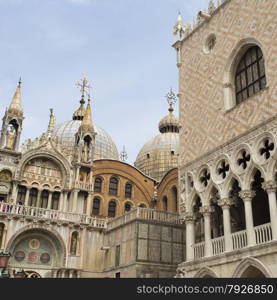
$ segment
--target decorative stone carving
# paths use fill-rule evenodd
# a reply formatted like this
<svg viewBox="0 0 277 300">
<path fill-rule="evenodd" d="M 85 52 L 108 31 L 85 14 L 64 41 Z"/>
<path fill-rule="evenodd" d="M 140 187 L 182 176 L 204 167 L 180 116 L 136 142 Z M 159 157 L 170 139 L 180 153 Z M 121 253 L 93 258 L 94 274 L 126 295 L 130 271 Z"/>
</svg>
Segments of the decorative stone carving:
<svg viewBox="0 0 277 300">
<path fill-rule="evenodd" d="M 268 182 L 263 182 L 262 184 L 262 188 L 268 192 L 276 192 L 277 186 L 276 182 L 272 181 L 266 181 Z"/>
<path fill-rule="evenodd" d="M 223 208 L 229 208 L 233 203 L 234 205 L 234 201 L 232 199 L 228 198 L 222 198 L 224 199 L 220 199 L 218 202 L 218 205 L 222 207 Z"/>
<path fill-rule="evenodd" d="M 210 206 L 207 205 L 205 206 L 200 207 L 200 211 L 204 216 L 206 215 L 210 215 L 213 211 L 214 213 L 214 208 L 213 208 Z"/>
<path fill-rule="evenodd" d="M 243 190 L 245 191 L 241 191 L 240 190 L 239 195 L 243 200 L 244 201 L 252 201 L 252 200 L 256 193 L 254 191 L 250 190 Z"/>
</svg>

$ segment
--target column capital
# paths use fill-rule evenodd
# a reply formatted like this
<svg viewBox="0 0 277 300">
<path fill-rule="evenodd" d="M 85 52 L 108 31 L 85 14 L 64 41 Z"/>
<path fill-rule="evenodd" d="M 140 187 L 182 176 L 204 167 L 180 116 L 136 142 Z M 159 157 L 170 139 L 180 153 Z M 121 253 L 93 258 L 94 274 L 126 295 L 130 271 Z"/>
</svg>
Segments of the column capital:
<svg viewBox="0 0 277 300">
<path fill-rule="evenodd" d="M 210 206 L 209 205 L 205 205 L 205 206 L 200 207 L 200 211 L 204 216 L 208 216 L 209 215 L 213 212 L 214 212 L 214 208 L 213 208 Z"/>
<path fill-rule="evenodd" d="M 256 192 L 251 190 L 244 190 L 239 192 L 239 196 L 244 200 L 242 201 L 252 201 L 253 198 L 256 194 Z"/>
<path fill-rule="evenodd" d="M 277 186 L 276 182 L 272 180 L 271 181 L 263 182 L 262 184 L 262 188 L 268 192 L 276 192 Z"/>
<path fill-rule="evenodd" d="M 231 198 L 223 198 L 218 201 L 218 205 L 222 207 L 223 209 L 226 208 L 230 208 L 231 205 L 235 203 L 234 202 Z"/>
<path fill-rule="evenodd" d="M 185 223 L 193 223 L 194 221 L 194 216 L 193 212 L 186 212 L 184 216 L 184 219 Z"/>
</svg>

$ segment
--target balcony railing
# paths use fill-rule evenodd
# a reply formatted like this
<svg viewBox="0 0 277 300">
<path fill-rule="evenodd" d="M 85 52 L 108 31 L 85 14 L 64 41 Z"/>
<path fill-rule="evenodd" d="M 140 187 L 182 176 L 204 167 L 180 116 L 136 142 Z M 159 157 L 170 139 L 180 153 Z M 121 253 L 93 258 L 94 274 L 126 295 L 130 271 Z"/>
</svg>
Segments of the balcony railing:
<svg viewBox="0 0 277 300">
<path fill-rule="evenodd" d="M 67 212 L 63 212 L 55 210 L 46 209 L 34 207 L 20 205 L 16 205 L 7 203 L 0 203 L 0 214 L 7 214 L 20 216 L 24 217 L 28 217 L 37 218 L 42 220 L 55 221 L 63 221 L 77 223 L 81 223 L 100 228 L 106 228 L 107 220 L 105 219 L 101 219 L 82 214 Z"/>
<path fill-rule="evenodd" d="M 107 227 L 109 230 L 119 226 L 136 219 L 150 220 L 154 221 L 159 222 L 174 224 L 181 224 L 181 220 L 179 216 L 179 214 L 147 208 L 142 208 L 138 207 L 123 215 L 115 218 L 108 222 Z"/>
<path fill-rule="evenodd" d="M 232 240 L 232 244 L 233 250 L 241 249 L 247 247 L 247 233 L 245 229 L 244 231 L 242 231 L 236 232 L 231 235 Z"/>
<path fill-rule="evenodd" d="M 205 242 L 200 242 L 194 245 L 194 258 L 197 259 L 203 258 L 205 253 L 204 254 L 205 250 Z"/>
<path fill-rule="evenodd" d="M 224 236 L 223 236 L 216 238 L 212 239 L 212 245 L 213 255 L 216 255 L 224 252 L 225 251 L 225 247 Z"/>
<path fill-rule="evenodd" d="M 263 244 L 272 241 L 272 232 L 271 223 L 267 223 L 259 226 L 254 227 L 256 245 Z M 246 229 L 242 231 L 236 232 L 231 234 L 231 251 L 242 249 L 248 247 L 247 233 Z M 220 236 L 222 237 L 211 239 L 212 246 L 212 255 L 217 255 L 225 252 L 225 236 Z M 193 245 L 194 253 L 194 259 L 200 259 L 205 257 L 205 242 L 200 242 Z"/>
<path fill-rule="evenodd" d="M 85 183 L 86 182 L 81 182 L 77 181 L 76 183 L 75 181 L 75 188 L 79 189 L 88 190 L 92 191 L 93 189 L 93 184 Z"/>
<path fill-rule="evenodd" d="M 265 224 L 258 226 L 255 227 L 255 230 L 256 244 L 260 244 L 268 242 L 272 240 L 272 233 L 271 224 L 269 223 L 267 224 Z"/>
</svg>

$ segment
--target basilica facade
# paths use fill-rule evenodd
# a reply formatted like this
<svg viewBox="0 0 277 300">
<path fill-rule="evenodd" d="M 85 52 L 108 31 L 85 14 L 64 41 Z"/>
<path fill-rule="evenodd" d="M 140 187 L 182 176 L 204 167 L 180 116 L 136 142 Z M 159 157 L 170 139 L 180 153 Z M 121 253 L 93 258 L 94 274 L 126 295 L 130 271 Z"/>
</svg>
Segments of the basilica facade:
<svg viewBox="0 0 277 300">
<path fill-rule="evenodd" d="M 20 81 L 3 118 L 0 143 L 0 250 L 11 255 L 8 267 L 10 271 L 23 269 L 27 277 L 173 277 L 177 266 L 184 258 L 185 247 L 184 228 L 178 216 L 178 201 L 177 166 L 179 121 L 174 115 L 171 100 L 168 115 L 162 119 L 159 125 L 160 134 L 143 146 L 136 160 L 136 168 L 119 158 L 117 147 L 107 132 L 92 121 L 92 110 L 90 97 L 86 93 L 90 87 L 85 77 L 79 84 L 81 88 L 80 108 L 73 112 L 71 120 L 57 124 L 53 109 L 50 109 L 49 123 L 44 133 L 33 140 L 29 139 L 20 146 L 20 137 L 24 122 L 23 106 L 21 96 L 22 85 Z"/>
</svg>

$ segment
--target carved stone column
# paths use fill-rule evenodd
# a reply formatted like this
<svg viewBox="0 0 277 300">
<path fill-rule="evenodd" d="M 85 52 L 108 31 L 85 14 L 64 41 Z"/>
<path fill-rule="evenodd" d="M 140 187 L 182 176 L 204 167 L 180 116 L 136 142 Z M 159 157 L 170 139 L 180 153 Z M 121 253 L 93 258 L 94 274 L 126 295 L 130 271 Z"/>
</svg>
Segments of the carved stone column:
<svg viewBox="0 0 277 300">
<path fill-rule="evenodd" d="M 27 206 L 28 206 L 29 200 L 30 190 L 31 188 L 30 187 L 26 187 L 26 192 L 24 205 Z"/>
<path fill-rule="evenodd" d="M 51 191 L 49 191 L 48 200 L 48 202 L 47 209 L 51 209 L 52 199 L 53 192 Z"/>
<path fill-rule="evenodd" d="M 14 204 L 16 204 L 17 199 L 18 187 L 18 182 L 13 182 L 12 193 L 11 198 L 11 202 Z"/>
<path fill-rule="evenodd" d="M 248 246 L 252 246 L 256 244 L 256 240 L 255 236 L 253 219 L 252 202 L 253 197 L 255 196 L 255 192 L 250 190 L 246 190 L 239 192 L 239 196 L 243 199 L 244 203 L 245 211 L 245 218 L 246 224 L 247 236 Z"/>
<path fill-rule="evenodd" d="M 91 214 L 92 205 L 93 193 L 88 193 L 87 201 L 86 205 L 87 203 L 86 210 L 86 214 L 90 216 Z"/>
<path fill-rule="evenodd" d="M 186 213 L 185 215 L 186 233 L 186 261 L 190 261 L 194 260 L 194 248 L 195 240 L 194 223 L 194 219 L 192 211 L 191 213 Z"/>
<path fill-rule="evenodd" d="M 42 190 L 38 190 L 37 199 L 36 203 L 36 207 L 40 207 L 41 205 L 41 196 Z"/>
<path fill-rule="evenodd" d="M 72 212 L 76 213 L 77 212 L 78 196 L 79 190 L 74 190 L 73 193 L 73 201 Z"/>
<path fill-rule="evenodd" d="M 230 207 L 232 204 L 232 200 L 228 198 L 224 198 L 220 200 L 219 201 L 218 203 L 221 207 L 223 212 L 223 216 L 224 234 L 225 250 L 226 252 L 234 250 L 233 249 L 232 245 L 231 230 L 231 224 L 230 211 Z"/>
<path fill-rule="evenodd" d="M 212 255 L 212 251 L 211 234 L 211 222 L 210 220 L 211 214 L 213 211 L 211 207 L 209 206 L 204 206 L 200 208 L 200 212 L 203 214 L 204 218 L 204 223 L 205 241 L 205 257 L 208 257 Z"/>
<path fill-rule="evenodd" d="M 275 182 L 274 181 L 271 181 L 263 183 L 263 189 L 267 191 L 268 195 L 269 204 L 270 216 L 272 231 L 272 236 L 273 240 L 277 240 L 277 214 L 276 195 L 276 190 L 277 186 Z"/>
</svg>

